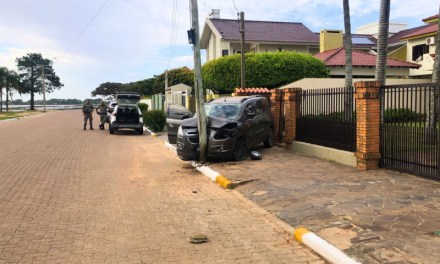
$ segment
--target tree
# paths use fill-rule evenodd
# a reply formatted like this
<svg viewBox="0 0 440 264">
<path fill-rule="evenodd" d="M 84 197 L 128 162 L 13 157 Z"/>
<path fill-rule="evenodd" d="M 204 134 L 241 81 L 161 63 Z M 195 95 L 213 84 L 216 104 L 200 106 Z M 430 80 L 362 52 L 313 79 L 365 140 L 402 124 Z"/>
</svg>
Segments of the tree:
<svg viewBox="0 0 440 264">
<path fill-rule="evenodd" d="M 352 103 L 353 105 L 353 99 L 351 95 L 353 88 L 353 78 L 352 55 L 352 45 L 351 28 L 350 13 L 349 4 L 349 0 L 343 0 L 344 19 L 345 31 L 345 47 L 346 55 L 345 78 L 345 85 L 349 90 L 349 95 L 345 97 L 345 101 L 346 107 L 345 112 L 346 120 L 351 121 L 353 110 Z"/>
<path fill-rule="evenodd" d="M 154 76 L 154 77 L 139 81 L 126 84 L 126 88 L 124 88 L 124 91 L 136 92 L 141 94 L 144 95 L 152 95 L 153 93 L 153 87 L 155 82 L 157 78 L 157 76 Z"/>
<path fill-rule="evenodd" d="M 22 93 L 31 95 L 31 100 L 30 109 L 35 111 L 34 96 L 35 93 L 42 94 L 42 67 L 45 75 L 45 88 L 47 93 L 51 93 L 56 89 L 61 89 L 64 85 L 60 82 L 60 78 L 56 74 L 52 66 L 52 61 L 48 59 L 44 59 L 41 54 L 37 53 L 28 53 L 27 55 L 16 59 L 17 66 L 19 71 L 20 85 L 19 92 Z"/>
<path fill-rule="evenodd" d="M 380 14 L 379 25 L 378 39 L 377 50 L 377 57 L 375 74 L 375 78 L 381 85 L 385 85 L 386 81 L 386 74 L 387 54 L 389 31 L 390 4 L 390 0 L 381 0 Z"/>
<path fill-rule="evenodd" d="M 432 78 L 432 82 L 437 84 L 440 80 L 439 76 L 440 66 L 439 68 L 440 62 L 440 17 L 438 23 L 437 36 L 435 52 L 435 59 L 433 69 Z M 430 105 L 427 122 L 428 123 L 426 127 L 430 128 L 431 129 L 435 129 L 435 106 L 438 95 L 438 91 L 435 90 L 437 89 L 431 89 L 430 96 Z M 440 6 L 439 8 L 439 15 L 440 13 Z"/>
<path fill-rule="evenodd" d="M 8 70 L 6 67 L 0 67 L 0 114 L 3 110 L 3 89 L 6 85 L 6 78 Z"/>
<path fill-rule="evenodd" d="M 172 86 L 181 83 L 191 87 L 194 88 L 194 71 L 186 67 L 183 67 L 174 69 L 168 71 L 168 86 Z M 165 76 L 166 72 L 164 72 L 156 78 L 155 82 L 153 86 L 153 93 L 159 93 L 163 94 L 165 90 Z"/>
<path fill-rule="evenodd" d="M 10 97 L 12 101 L 12 91 L 15 90 L 19 91 L 19 77 L 17 73 L 15 71 L 11 70 L 6 72 L 6 80 L 5 84 L 6 92 L 6 111 L 10 110 L 9 109 L 9 97 Z"/>
<path fill-rule="evenodd" d="M 113 99 L 116 95 L 116 93 L 123 91 L 123 90 L 126 86 L 125 84 L 119 83 L 110 82 L 106 82 L 99 85 L 96 89 L 91 92 L 92 97 L 98 96 L 99 95 L 104 97 L 108 100 L 109 100 Z"/>
</svg>

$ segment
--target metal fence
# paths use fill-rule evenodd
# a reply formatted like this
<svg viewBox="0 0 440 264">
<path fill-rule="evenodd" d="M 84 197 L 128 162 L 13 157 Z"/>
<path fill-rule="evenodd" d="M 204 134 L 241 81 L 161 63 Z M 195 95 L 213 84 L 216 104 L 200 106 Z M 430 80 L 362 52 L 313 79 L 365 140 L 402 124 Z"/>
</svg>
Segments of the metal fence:
<svg viewBox="0 0 440 264">
<path fill-rule="evenodd" d="M 297 100 L 300 106 L 299 114 L 296 120 L 296 140 L 300 141 L 332 148 L 354 152 L 356 149 L 356 128 L 355 99 L 354 101 L 355 88 L 351 87 L 341 88 L 313 89 L 303 90 Z"/>
<path fill-rule="evenodd" d="M 380 166 L 427 176 L 440 179 L 440 167 L 439 126 L 439 102 L 438 98 L 439 84 L 425 84 L 399 85 L 385 86 L 381 87 L 381 143 L 380 147 L 381 155 Z"/>
</svg>

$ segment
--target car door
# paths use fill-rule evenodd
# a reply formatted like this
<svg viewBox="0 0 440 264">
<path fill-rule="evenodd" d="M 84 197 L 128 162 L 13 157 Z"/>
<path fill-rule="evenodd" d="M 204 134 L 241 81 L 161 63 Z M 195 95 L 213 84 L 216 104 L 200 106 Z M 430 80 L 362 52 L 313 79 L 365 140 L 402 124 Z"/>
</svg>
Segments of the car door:
<svg viewBox="0 0 440 264">
<path fill-rule="evenodd" d="M 176 144 L 177 140 L 177 136 L 178 130 L 181 124 L 182 120 L 193 117 L 190 111 L 184 107 L 180 105 L 169 103 L 167 109 L 167 117 L 166 122 L 168 138 L 169 143 L 174 144 Z"/>
<path fill-rule="evenodd" d="M 270 119 L 267 114 L 265 110 L 263 103 L 259 100 L 255 102 L 255 112 L 256 126 L 257 126 L 255 134 L 256 140 L 256 144 L 259 144 L 265 141 L 271 124 Z"/>
<path fill-rule="evenodd" d="M 257 128 L 258 120 L 254 117 L 256 117 L 255 108 L 255 101 L 253 102 L 248 102 L 248 103 L 244 105 L 244 109 L 243 113 L 245 122 L 247 128 L 247 132 L 245 136 L 246 138 L 247 147 L 249 148 L 254 147 L 257 141 L 255 137 L 258 127 Z"/>
</svg>

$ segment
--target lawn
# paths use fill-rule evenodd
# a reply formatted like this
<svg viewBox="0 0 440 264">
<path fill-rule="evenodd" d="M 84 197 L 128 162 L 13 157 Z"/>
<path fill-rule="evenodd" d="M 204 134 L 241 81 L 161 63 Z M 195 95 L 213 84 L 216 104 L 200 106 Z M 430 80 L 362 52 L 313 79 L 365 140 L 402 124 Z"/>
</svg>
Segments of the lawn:
<svg viewBox="0 0 440 264">
<path fill-rule="evenodd" d="M 9 112 L 1 112 L 0 115 L 0 121 L 10 119 L 32 115 L 41 113 L 44 111 L 34 110 L 25 110 L 27 111 Z"/>
</svg>

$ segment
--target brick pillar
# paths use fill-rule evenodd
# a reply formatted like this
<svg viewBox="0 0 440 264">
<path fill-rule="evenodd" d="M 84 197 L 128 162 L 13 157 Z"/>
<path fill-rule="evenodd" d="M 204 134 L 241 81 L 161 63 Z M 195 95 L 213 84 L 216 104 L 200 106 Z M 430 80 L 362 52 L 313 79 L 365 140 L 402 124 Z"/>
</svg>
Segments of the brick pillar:
<svg viewBox="0 0 440 264">
<path fill-rule="evenodd" d="M 300 88 L 289 88 L 285 90 L 284 98 L 285 104 L 285 139 L 284 141 L 288 150 L 292 149 L 292 143 L 295 139 L 296 135 L 296 119 L 299 113 L 299 103 L 298 99 L 300 99 L 300 92 L 303 90 Z"/>
<path fill-rule="evenodd" d="M 281 117 L 280 115 L 282 107 L 282 98 L 283 90 L 281 89 L 272 89 L 271 92 L 270 103 L 271 101 L 271 111 L 274 118 L 274 134 L 275 142 L 281 143 L 282 138 L 281 136 L 282 130 L 280 133 L 280 127 Z"/>
<path fill-rule="evenodd" d="M 355 83 L 356 91 L 355 97 L 356 101 L 356 108 L 357 146 L 355 156 L 357 159 L 358 169 L 365 170 L 371 170 L 378 169 L 380 154 L 379 146 L 380 142 L 380 82 L 368 81 L 366 82 L 359 82 Z"/>
</svg>

